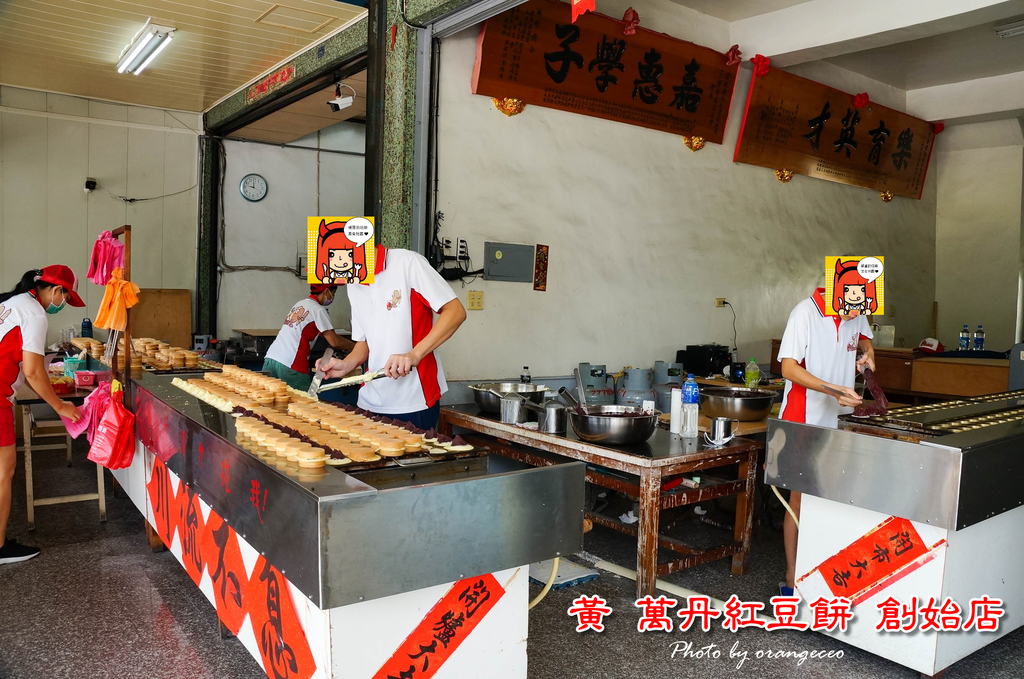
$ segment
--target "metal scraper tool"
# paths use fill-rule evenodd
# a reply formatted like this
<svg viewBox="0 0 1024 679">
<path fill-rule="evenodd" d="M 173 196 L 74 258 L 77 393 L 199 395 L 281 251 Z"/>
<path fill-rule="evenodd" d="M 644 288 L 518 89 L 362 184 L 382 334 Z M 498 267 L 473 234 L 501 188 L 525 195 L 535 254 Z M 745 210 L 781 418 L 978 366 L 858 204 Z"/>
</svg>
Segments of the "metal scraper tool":
<svg viewBox="0 0 1024 679">
<path fill-rule="evenodd" d="M 321 383 L 325 377 L 325 371 L 324 367 L 333 356 L 333 348 L 328 347 L 324 353 L 319 363 L 319 366 L 308 390 L 307 395 L 312 398 L 315 398 L 320 388 Z"/>
<path fill-rule="evenodd" d="M 322 392 L 339 388 L 365 383 L 385 376 L 384 370 L 370 372 L 342 379 L 338 382 L 319 387 L 318 391 Z"/>
</svg>

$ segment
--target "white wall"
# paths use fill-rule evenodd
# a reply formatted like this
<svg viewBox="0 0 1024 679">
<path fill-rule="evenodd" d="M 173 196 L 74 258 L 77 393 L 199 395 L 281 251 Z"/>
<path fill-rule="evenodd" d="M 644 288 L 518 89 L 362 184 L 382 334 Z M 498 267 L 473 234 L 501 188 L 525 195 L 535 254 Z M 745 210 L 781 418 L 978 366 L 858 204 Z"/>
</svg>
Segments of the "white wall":
<svg viewBox="0 0 1024 679">
<path fill-rule="evenodd" d="M 229 265 L 295 266 L 297 251 L 305 254 L 306 217 L 320 215 L 363 215 L 365 161 L 363 155 L 345 155 L 226 140 L 226 175 L 224 181 L 224 211 L 226 222 L 225 258 Z M 243 271 L 222 273 L 218 302 L 218 336 L 230 337 L 234 328 L 278 328 L 292 305 L 308 293 L 308 282 L 286 272 Z M 343 121 L 319 133 L 320 148 L 364 153 L 365 125 Z M 247 202 L 237 190 L 242 177 L 250 173 L 258 173 L 268 181 L 268 195 L 258 203 Z M 348 328 L 349 312 L 346 295 L 341 294 L 331 307 L 332 318 L 337 328 Z M 317 148 L 318 134 L 295 141 L 293 145 Z"/>
<path fill-rule="evenodd" d="M 467 289 L 485 291 L 485 310 L 471 312 L 465 325 L 441 350 L 448 378 L 461 379 L 517 374 L 524 363 L 536 374 L 566 374 L 578 361 L 646 367 L 693 342 L 732 343 L 731 312 L 714 306 L 714 297 L 727 297 L 737 308 L 740 353 L 767 362 L 772 338 L 780 336 L 791 308 L 823 280 L 824 257 L 836 254 L 884 254 L 887 262 L 887 301 L 898 313 L 891 321 L 910 347 L 930 333 L 935 264 L 935 180 L 929 177 L 922 201 L 898 198 L 886 205 L 876 192 L 798 176 L 789 184 L 778 183 L 771 170 L 731 162 L 749 83 L 749 70 L 742 69 L 723 146 L 710 144 L 695 154 L 675 135 L 535 106 L 510 119 L 495 110 L 489 98 L 469 93 L 477 32 L 475 28 L 443 41 L 440 74 L 440 209 L 445 215 L 441 236 L 468 238 L 474 262 L 480 263 L 485 239 L 551 246 L 548 292 L 534 292 L 531 285 L 478 280 L 456 291 L 464 302 Z M 673 13 L 652 11 L 657 2 L 637 7 L 645 27 L 706 43 L 701 37 L 653 19 Z M 871 80 L 853 89 L 855 75 L 843 75 L 850 91 L 870 91 Z M 598 10 L 616 16 L 603 2 Z M 886 103 L 899 99 L 889 91 Z"/>
<path fill-rule="evenodd" d="M 133 228 L 132 279 L 143 288 L 186 288 L 194 291 L 197 220 L 197 164 L 198 144 L 196 135 L 181 129 L 199 130 L 201 122 L 197 114 L 117 104 L 3 86 L 0 90 L 0 105 L 25 111 L 55 114 L 51 118 L 15 112 L 0 112 L 0 282 L 4 290 L 12 289 L 26 270 L 58 262 L 71 266 L 81 281 L 79 291 L 88 306 L 82 310 L 68 307 L 50 321 L 49 341 L 59 338 L 60 329 L 72 325 L 79 329 L 83 317 L 94 318 L 105 289 L 85 280 L 93 241 L 102 232 L 129 223 Z M 132 198 L 147 198 L 185 191 L 177 195 L 129 204 L 110 196 L 107 192 Z M 97 179 L 99 189 L 88 195 L 83 190 L 87 176 Z M 123 125 L 104 124 L 72 119 L 68 116 L 116 121 Z M 161 129 L 141 129 L 127 124 L 151 125 Z"/>
<path fill-rule="evenodd" d="M 1024 150 L 1018 120 L 1008 120 L 958 126 L 950 129 L 954 133 L 937 145 L 934 160 L 938 188 L 936 230 L 936 299 L 939 305 L 938 323 L 939 339 L 948 347 L 955 346 L 962 324 L 968 323 L 973 333 L 979 323 L 986 329 L 986 348 L 1005 351 L 1017 341 L 1018 283 L 1021 271 L 1022 189 L 1024 185 Z"/>
</svg>

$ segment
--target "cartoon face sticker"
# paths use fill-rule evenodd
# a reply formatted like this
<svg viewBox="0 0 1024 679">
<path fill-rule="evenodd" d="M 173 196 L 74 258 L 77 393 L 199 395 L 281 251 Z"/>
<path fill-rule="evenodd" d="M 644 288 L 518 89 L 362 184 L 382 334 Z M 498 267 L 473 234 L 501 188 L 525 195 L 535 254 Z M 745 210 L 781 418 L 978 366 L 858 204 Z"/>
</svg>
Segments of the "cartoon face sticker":
<svg viewBox="0 0 1024 679">
<path fill-rule="evenodd" d="M 352 283 L 358 283 L 366 279 L 367 273 L 364 258 L 364 250 L 348 239 L 344 232 L 344 222 L 327 223 L 321 219 L 317 241 L 317 257 L 315 272 L 321 283 L 342 285 Z"/>
<path fill-rule="evenodd" d="M 832 309 L 839 314 L 853 316 L 873 313 L 877 310 L 878 306 L 874 281 L 869 281 L 859 273 L 857 265 L 859 260 L 850 260 L 845 263 L 840 258 L 836 262 L 833 283 L 833 292 Z"/>
<path fill-rule="evenodd" d="M 394 290 L 392 296 L 391 300 L 387 304 L 387 310 L 391 310 L 398 307 L 400 303 L 402 295 L 400 290 Z"/>
<path fill-rule="evenodd" d="M 354 265 L 354 250 L 350 249 L 332 249 L 328 251 L 328 270 L 331 275 L 347 277 L 353 271 Z"/>
</svg>

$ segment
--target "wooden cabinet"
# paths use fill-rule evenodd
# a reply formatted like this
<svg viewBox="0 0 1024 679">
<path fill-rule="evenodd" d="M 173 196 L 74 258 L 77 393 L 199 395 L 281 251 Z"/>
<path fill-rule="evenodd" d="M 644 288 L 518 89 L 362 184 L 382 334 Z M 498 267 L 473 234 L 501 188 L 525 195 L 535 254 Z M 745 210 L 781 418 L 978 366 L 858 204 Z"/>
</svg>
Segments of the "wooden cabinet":
<svg viewBox="0 0 1024 679">
<path fill-rule="evenodd" d="M 1008 359 L 921 358 L 914 361 L 912 385 L 912 391 L 947 396 L 976 396 L 1008 391 L 1009 363 Z"/>
<path fill-rule="evenodd" d="M 879 349 L 875 348 L 876 375 L 879 383 L 883 390 L 889 390 L 908 391 L 912 389 L 912 378 L 914 362 L 914 353 L 912 349 L 899 349 L 891 348 Z"/>
<path fill-rule="evenodd" d="M 774 374 L 781 375 L 781 364 L 778 358 L 781 343 L 781 339 L 773 339 L 771 342 L 771 360 L 770 371 Z"/>
</svg>

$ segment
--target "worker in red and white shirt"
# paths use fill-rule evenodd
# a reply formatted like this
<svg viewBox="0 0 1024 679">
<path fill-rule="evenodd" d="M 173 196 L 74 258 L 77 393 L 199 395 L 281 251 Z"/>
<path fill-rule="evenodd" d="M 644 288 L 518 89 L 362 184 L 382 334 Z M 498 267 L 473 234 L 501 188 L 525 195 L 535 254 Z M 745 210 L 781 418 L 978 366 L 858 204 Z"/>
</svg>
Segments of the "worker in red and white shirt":
<svg viewBox="0 0 1024 679">
<path fill-rule="evenodd" d="M 778 356 L 786 383 L 780 419 L 833 428 L 838 426 L 838 416 L 861 404 L 862 399 L 853 388 L 857 371 L 865 366 L 874 370 L 874 356 L 870 323 L 867 316 L 827 315 L 824 297 L 825 288 L 817 288 L 813 294 L 796 305 L 789 317 L 782 339 Z M 787 511 L 784 520 L 784 539 L 787 565 L 784 595 L 791 595 L 794 584 L 798 531 L 796 523 Z M 788 502 L 798 517 L 801 494 L 793 491 Z M 838 391 L 842 395 L 829 392 L 828 388 Z"/>
<path fill-rule="evenodd" d="M 308 297 L 296 303 L 290 310 L 281 329 L 266 353 L 263 370 L 301 391 L 307 391 L 312 381 L 309 365 L 310 352 L 317 338 L 322 335 L 332 348 L 347 350 L 354 344 L 335 331 L 327 309 L 333 301 L 337 290 L 337 285 L 313 284 Z"/>
<path fill-rule="evenodd" d="M 437 427 L 441 395 L 448 390 L 441 364 L 434 350 L 453 335 L 466 318 L 466 312 L 449 285 L 424 257 L 412 251 L 377 247 L 373 284 L 351 284 L 347 286 L 352 316 L 352 338 L 357 344 L 344 360 L 333 359 L 327 367 L 327 377 L 343 377 L 366 361 L 370 371 L 383 370 L 390 379 L 381 379 L 366 383 L 360 390 L 358 404 L 360 408 L 426 429 Z"/>
<path fill-rule="evenodd" d="M 23 561 L 37 556 L 40 550 L 7 538 L 6 531 L 11 508 L 12 484 L 16 463 L 14 404 L 17 392 L 26 380 L 33 390 L 62 417 L 77 422 L 83 416 L 74 405 L 59 398 L 52 388 L 44 363 L 45 346 L 48 327 L 47 315 L 57 313 L 67 304 L 78 307 L 85 306 L 77 292 L 77 278 L 70 268 L 62 265 L 52 265 L 40 270 L 28 270 L 13 290 L 0 295 L 0 400 L 0 564 Z"/>
</svg>

